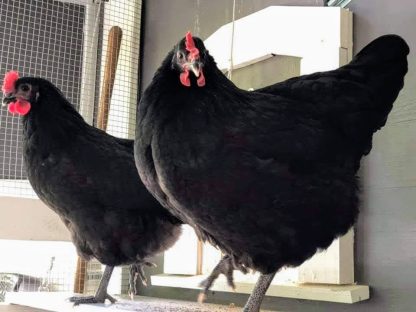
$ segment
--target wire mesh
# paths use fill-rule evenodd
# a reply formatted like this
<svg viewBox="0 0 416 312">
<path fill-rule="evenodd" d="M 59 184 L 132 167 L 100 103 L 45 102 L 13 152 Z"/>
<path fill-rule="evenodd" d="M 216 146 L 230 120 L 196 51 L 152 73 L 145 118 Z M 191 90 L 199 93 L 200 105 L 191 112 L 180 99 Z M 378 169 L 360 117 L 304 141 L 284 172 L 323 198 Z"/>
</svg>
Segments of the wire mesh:
<svg viewBox="0 0 416 312">
<path fill-rule="evenodd" d="M 0 0 L 0 77 L 10 70 L 18 70 L 21 76 L 37 76 L 48 79 L 58 87 L 72 104 L 78 109 L 88 123 L 97 125 L 99 121 L 99 112 L 104 100 L 102 95 L 107 91 L 111 96 L 108 113 L 106 130 L 109 134 L 125 138 L 132 138 L 134 134 L 138 90 L 141 10 L 141 0 L 112 0 L 108 1 L 78 0 L 64 0 L 60 1 L 44 0 Z M 31 246 L 41 253 L 45 250 L 56 250 L 42 260 L 42 265 L 47 267 L 53 262 L 49 276 L 42 273 L 25 272 L 25 265 L 16 265 L 13 273 L 6 269 L 7 265 L 2 261 L 0 267 L 0 284 L 3 289 L 25 291 L 73 291 L 76 282 L 82 282 L 81 288 L 87 292 L 94 292 L 101 276 L 102 266 L 96 261 L 84 262 L 78 267 L 75 252 L 68 257 L 69 261 L 61 265 L 58 260 L 62 251 L 52 242 L 27 242 L 24 248 L 17 241 L 2 241 L 11 242 L 5 250 L 0 243 L 0 255 L 13 250 L 27 249 Z M 0 202 L 2 196 L 37 198 L 27 179 L 22 157 L 22 128 L 19 117 L 11 115 L 4 107 L 0 112 L 0 143 L 2 147 L 0 154 Z M 112 277 L 113 291 L 125 286 L 125 278 Z M 114 52 L 114 44 L 121 36 L 118 58 L 111 62 Z M 23 255 L 16 252 L 8 261 L 18 263 L 17 259 Z M 85 273 L 82 280 L 73 278 L 80 270 Z M 120 29 L 115 33 L 116 39 L 111 42 L 114 28 Z M 33 223 L 33 230 L 42 225 Z M 0 204 L 0 218 L 7 218 L 6 214 L 2 216 Z M 122 276 L 117 270 L 112 276 Z M 67 250 L 73 248 L 72 244 L 68 243 Z"/>
<path fill-rule="evenodd" d="M 83 24 L 85 12 L 85 6 L 54 1 L 19 1 L 1 0 L 0 5 L 0 72 L 3 76 L 5 72 L 12 69 L 17 70 L 23 75 L 40 76 L 49 79 L 58 85 L 73 104 L 79 105 L 80 91 Z M 12 183 L 16 180 L 26 178 L 26 173 L 23 165 L 21 149 L 22 145 L 21 125 L 19 119 L 9 114 L 6 109 L 0 109 L 0 143 L 4 147 L 0 153 L 0 177 L 3 181 L 1 189 L 7 195 L 9 191 L 14 195 L 20 194 L 34 196 L 27 183 Z"/>
</svg>

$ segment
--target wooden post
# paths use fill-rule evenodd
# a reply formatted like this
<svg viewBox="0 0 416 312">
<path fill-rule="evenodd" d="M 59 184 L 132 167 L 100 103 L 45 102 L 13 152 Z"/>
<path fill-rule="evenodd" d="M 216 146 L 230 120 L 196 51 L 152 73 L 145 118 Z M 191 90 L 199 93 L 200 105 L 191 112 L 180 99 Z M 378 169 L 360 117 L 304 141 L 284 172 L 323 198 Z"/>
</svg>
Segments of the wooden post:
<svg viewBox="0 0 416 312">
<path fill-rule="evenodd" d="M 110 103 L 112 95 L 116 72 L 120 49 L 121 45 L 122 35 L 122 30 L 119 26 L 114 26 L 109 30 L 107 51 L 106 60 L 104 71 L 104 76 L 101 95 L 99 105 L 97 127 L 105 131 L 107 129 L 109 109 L 110 109 Z"/>
<path fill-rule="evenodd" d="M 87 261 L 86 261 L 80 257 L 78 257 L 74 283 L 74 293 L 78 293 L 79 294 L 84 293 L 84 289 L 86 272 Z"/>
<path fill-rule="evenodd" d="M 201 275 L 202 274 L 203 264 L 203 242 L 200 240 L 198 240 L 197 245 L 197 266 L 196 273 L 197 275 Z"/>
</svg>

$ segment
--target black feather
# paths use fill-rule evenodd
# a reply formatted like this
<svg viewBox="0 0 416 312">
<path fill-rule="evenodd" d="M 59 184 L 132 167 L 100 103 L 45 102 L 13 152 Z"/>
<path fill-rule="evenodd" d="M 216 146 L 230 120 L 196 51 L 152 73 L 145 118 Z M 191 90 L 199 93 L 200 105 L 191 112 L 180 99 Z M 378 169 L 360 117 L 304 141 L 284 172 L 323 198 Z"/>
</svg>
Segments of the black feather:
<svg viewBox="0 0 416 312">
<path fill-rule="evenodd" d="M 194 39 L 201 56 L 200 60 L 207 84 L 199 88 L 195 82 L 196 77 L 191 76 L 191 87 L 185 87 L 179 82 L 180 67 L 175 65 L 175 51 L 184 47 L 183 39 L 166 58 L 140 101 L 135 146 L 135 156 L 140 175 L 146 186 L 171 212 L 193 226 L 200 237 L 214 243 L 240 263 L 264 273 L 275 272 L 283 266 L 295 266 L 301 264 L 319 249 L 327 248 L 335 238 L 346 233 L 354 223 L 358 214 L 358 181 L 356 175 L 361 157 L 370 151 L 373 132 L 383 126 L 403 83 L 407 68 L 408 47 L 402 39 L 396 36 L 385 36 L 378 39 L 361 51 L 351 63 L 337 70 L 299 77 L 253 92 L 241 91 L 221 73 L 200 39 Z"/>
<path fill-rule="evenodd" d="M 54 85 L 43 79 L 26 77 L 18 80 L 16 84 L 28 83 L 35 87 L 39 94 L 38 99 L 32 101 L 32 108 L 28 115 L 23 117 L 24 133 L 24 159 L 30 183 L 40 199 L 57 213 L 70 231 L 79 254 L 87 259 L 94 257 L 104 264 L 112 266 L 137 262 L 163 251 L 172 246 L 179 236 L 181 222 L 165 210 L 148 192 L 141 182 L 135 166 L 133 152 L 133 140 L 119 139 L 87 124 L 74 108 Z"/>
</svg>

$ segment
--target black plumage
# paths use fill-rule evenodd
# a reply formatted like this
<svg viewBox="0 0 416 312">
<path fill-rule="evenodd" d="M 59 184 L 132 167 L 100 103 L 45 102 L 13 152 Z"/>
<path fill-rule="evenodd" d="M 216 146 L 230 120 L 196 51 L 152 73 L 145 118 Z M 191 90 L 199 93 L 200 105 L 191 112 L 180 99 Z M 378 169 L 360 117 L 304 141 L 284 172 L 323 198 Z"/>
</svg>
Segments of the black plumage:
<svg viewBox="0 0 416 312">
<path fill-rule="evenodd" d="M 133 141 L 117 138 L 87 124 L 75 109 L 52 83 L 44 79 L 25 77 L 17 80 L 14 93 L 8 95 L 5 101 L 9 102 L 19 98 L 30 101 L 32 107 L 29 113 L 22 117 L 24 144 L 24 161 L 30 183 L 40 199 L 58 214 L 69 230 L 78 252 L 85 259 L 95 258 L 102 263 L 110 267 L 127 264 L 146 265 L 146 259 L 171 247 L 180 235 L 181 222 L 164 209 L 145 188 L 140 180 L 134 162 Z M 86 300 L 75 298 L 74 302 L 101 302 L 110 297 L 106 293 L 105 283 L 93 299 Z"/>
<path fill-rule="evenodd" d="M 358 180 L 356 174 L 362 157 L 370 152 L 373 134 L 384 125 L 393 103 L 402 87 L 407 68 L 408 45 L 399 36 L 387 35 L 374 40 L 354 58 L 351 63 L 336 70 L 298 77 L 252 92 L 239 89 L 221 73 L 200 39 L 194 38 L 195 46 L 185 38 L 169 53 L 156 73 L 140 102 L 135 147 L 135 156 L 140 175 L 147 188 L 175 215 L 193 226 L 201 238 L 209 241 L 240 263 L 266 274 L 275 272 L 284 266 L 297 266 L 309 258 L 319 249 L 326 249 L 336 237 L 347 233 L 358 216 Z M 189 74 L 190 86 L 184 85 L 183 73 Z M 196 82 L 203 74 L 205 79 L 205 85 Z M 259 308 L 248 303 L 247 310 Z"/>
</svg>

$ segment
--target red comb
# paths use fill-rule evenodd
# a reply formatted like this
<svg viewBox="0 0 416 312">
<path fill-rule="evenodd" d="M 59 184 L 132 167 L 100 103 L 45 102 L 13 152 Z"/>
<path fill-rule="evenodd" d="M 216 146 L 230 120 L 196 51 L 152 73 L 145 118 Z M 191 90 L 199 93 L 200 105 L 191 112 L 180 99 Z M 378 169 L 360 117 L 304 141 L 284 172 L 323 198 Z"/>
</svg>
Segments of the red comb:
<svg viewBox="0 0 416 312">
<path fill-rule="evenodd" d="M 195 48 L 195 44 L 193 39 L 192 34 L 189 30 L 186 34 L 185 39 L 186 48 L 188 51 L 193 48 Z"/>
<path fill-rule="evenodd" d="M 11 71 L 7 72 L 3 81 L 2 88 L 2 90 L 3 94 L 7 94 L 13 92 L 15 89 L 15 84 L 18 79 L 19 79 L 19 75 L 17 71 Z"/>
<path fill-rule="evenodd" d="M 185 38 L 185 42 L 186 50 L 190 52 L 190 56 L 191 60 L 193 60 L 199 56 L 199 51 L 196 47 L 191 33 L 189 30 L 186 34 Z"/>
</svg>

